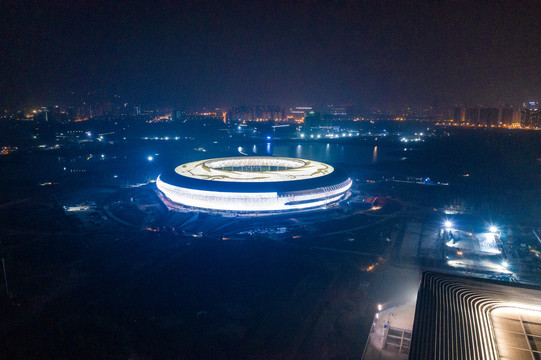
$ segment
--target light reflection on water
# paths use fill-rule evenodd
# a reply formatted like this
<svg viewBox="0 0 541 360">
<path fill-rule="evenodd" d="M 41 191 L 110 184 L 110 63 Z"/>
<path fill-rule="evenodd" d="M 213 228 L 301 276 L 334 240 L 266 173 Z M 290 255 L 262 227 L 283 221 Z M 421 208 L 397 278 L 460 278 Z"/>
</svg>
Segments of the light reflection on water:
<svg viewBox="0 0 541 360">
<path fill-rule="evenodd" d="M 269 155 L 276 156 L 293 157 L 332 163 L 367 164 L 371 164 L 383 161 L 401 161 L 407 159 L 404 157 L 397 157 L 385 155 L 385 151 L 391 151 L 394 149 L 386 149 L 384 145 L 375 146 L 367 144 L 306 143 L 305 144 L 291 143 L 278 143 L 266 142 L 264 153 L 261 152 L 261 147 L 256 144 L 246 144 L 244 149 L 252 147 L 252 155 Z"/>
<path fill-rule="evenodd" d="M 387 160 L 391 161 L 396 160 L 405 160 L 402 158 L 384 155 L 386 151 L 391 151 L 394 149 L 387 149 L 381 145 L 376 146 L 365 144 L 346 144 L 320 143 L 298 144 L 286 144 L 276 143 L 272 145 L 272 149 L 269 148 L 269 143 L 267 143 L 267 154 L 275 156 L 293 157 L 332 163 L 369 164 Z"/>
</svg>

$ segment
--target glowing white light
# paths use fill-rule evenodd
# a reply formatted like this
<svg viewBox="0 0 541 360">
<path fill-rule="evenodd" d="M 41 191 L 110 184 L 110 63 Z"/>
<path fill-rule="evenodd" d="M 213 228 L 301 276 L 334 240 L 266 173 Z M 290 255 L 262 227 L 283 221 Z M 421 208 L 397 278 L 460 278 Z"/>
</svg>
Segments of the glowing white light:
<svg viewBox="0 0 541 360">
<path fill-rule="evenodd" d="M 452 228 L 453 227 L 453 223 L 451 221 L 447 220 L 444 223 L 445 228 L 448 229 Z"/>
<path fill-rule="evenodd" d="M 489 227 L 489 231 L 492 233 L 494 233 L 498 232 L 498 228 L 495 226 L 493 225 Z"/>
<path fill-rule="evenodd" d="M 502 264 L 498 264 L 493 262 L 489 260 L 479 260 L 464 259 L 460 260 L 448 260 L 447 263 L 450 266 L 458 268 L 473 269 L 479 269 L 506 274 L 512 274 L 512 272 L 507 269 Z"/>
<path fill-rule="evenodd" d="M 158 189 L 169 199 L 175 203 L 182 204 L 186 206 L 209 209 L 232 211 L 271 211 L 304 209 L 320 207 L 339 200 L 345 195 L 353 182 L 348 178 L 339 183 L 326 186 L 281 192 L 237 192 L 202 190 L 195 188 L 187 188 L 166 183 L 158 177 L 157 183 Z M 249 156 L 251 157 L 238 157 L 211 159 L 184 164 L 176 168 L 175 172 L 179 175 L 208 181 L 243 182 L 277 182 L 311 179 L 330 174 L 335 171 L 332 166 L 315 161 L 290 158 Z M 255 170 L 242 171 L 238 168 L 256 167 Z"/>
<path fill-rule="evenodd" d="M 154 159 L 154 157 L 152 156 L 148 156 L 147 159 L 149 161 L 153 161 Z"/>
<path fill-rule="evenodd" d="M 378 304 L 377 307 L 378 311 L 382 311 L 383 308 L 382 304 Z"/>
<path fill-rule="evenodd" d="M 317 207 L 337 201 L 348 191 L 351 186 L 352 182 L 349 178 L 341 184 L 337 184 L 333 190 L 326 190 L 322 188 L 316 188 L 307 193 L 301 192 L 297 194 L 293 192 L 286 194 L 279 195 L 275 192 L 259 193 L 244 193 L 211 191 L 191 189 L 175 186 L 164 183 L 159 177 L 156 182 L 159 190 L 163 192 L 165 196 L 174 202 L 188 206 L 207 209 L 237 211 L 270 211 L 303 209 Z"/>
<path fill-rule="evenodd" d="M 305 160 L 289 158 L 269 157 L 254 157 L 242 157 L 222 158 L 191 162 L 177 167 L 174 171 L 180 175 L 205 180 L 212 179 L 212 181 L 259 182 L 288 181 L 300 180 L 318 177 L 327 175 L 333 172 L 334 168 L 327 164 L 311 160 Z M 249 172 L 235 171 L 234 174 L 223 168 L 234 167 L 243 167 L 246 166 L 266 166 L 287 168 L 288 169 L 277 171 L 270 171 L 258 172 L 256 176 L 254 172 Z M 239 146 L 239 152 L 244 155 L 243 148 Z M 270 143 L 267 143 L 268 149 L 270 152 Z"/>
<path fill-rule="evenodd" d="M 480 233 L 482 234 L 477 234 L 477 236 L 479 243 L 479 250 L 483 252 L 494 254 L 501 254 L 501 250 L 500 250 L 498 242 L 494 233 Z"/>
</svg>

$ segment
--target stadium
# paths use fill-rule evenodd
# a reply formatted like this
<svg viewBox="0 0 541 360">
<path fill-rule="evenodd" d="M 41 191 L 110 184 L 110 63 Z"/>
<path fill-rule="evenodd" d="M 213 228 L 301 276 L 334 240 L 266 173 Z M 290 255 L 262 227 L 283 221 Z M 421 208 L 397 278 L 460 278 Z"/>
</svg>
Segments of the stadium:
<svg viewBox="0 0 541 360">
<path fill-rule="evenodd" d="M 201 209 L 242 212 L 276 212 L 291 211 L 321 207 L 339 201 L 346 196 L 352 183 L 351 179 L 344 172 L 329 165 L 317 161 L 280 157 L 230 157 L 204 160 L 183 164 L 168 172 L 161 174 L 156 181 L 158 188 L 168 200 L 174 204 Z"/>
</svg>

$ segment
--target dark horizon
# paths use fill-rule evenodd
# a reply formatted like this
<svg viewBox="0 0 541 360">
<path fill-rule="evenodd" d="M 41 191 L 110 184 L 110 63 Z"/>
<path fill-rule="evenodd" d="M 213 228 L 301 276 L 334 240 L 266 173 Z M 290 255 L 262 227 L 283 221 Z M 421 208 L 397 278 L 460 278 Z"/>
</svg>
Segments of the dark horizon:
<svg viewBox="0 0 541 360">
<path fill-rule="evenodd" d="M 541 34 L 541 4 L 511 1 L 478 5 L 460 2 L 428 3 L 423 2 L 370 4 L 351 1 L 289 3 L 285 1 L 228 4 L 217 1 L 148 3 L 138 2 L 126 4 L 83 1 L 76 3 L 53 2 L 53 4 L 8 1 L 2 8 L 2 29 L 0 37 L 6 51 L 0 61 L 0 106 L 17 107 L 80 101 L 90 92 L 96 91 L 110 97 L 117 94 L 130 103 L 162 103 L 186 106 L 250 104 L 274 104 L 278 105 L 348 103 L 368 107 L 433 106 L 518 104 L 541 98 L 541 48 L 537 45 Z"/>
</svg>

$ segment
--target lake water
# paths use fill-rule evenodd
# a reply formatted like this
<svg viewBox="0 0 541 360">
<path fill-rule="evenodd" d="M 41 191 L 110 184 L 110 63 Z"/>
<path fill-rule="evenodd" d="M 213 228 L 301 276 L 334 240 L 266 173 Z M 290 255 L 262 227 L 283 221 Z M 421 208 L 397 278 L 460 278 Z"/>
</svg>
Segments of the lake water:
<svg viewBox="0 0 541 360">
<path fill-rule="evenodd" d="M 239 147 L 239 155 L 242 155 L 269 156 L 267 155 L 299 158 L 320 161 L 327 163 L 337 163 L 357 165 L 363 165 L 374 164 L 382 161 L 403 160 L 407 157 L 399 157 L 387 155 L 386 153 L 398 150 L 397 145 L 381 144 L 376 145 L 364 143 L 324 143 L 320 142 L 308 143 L 276 143 L 269 142 L 265 143 L 248 143 Z"/>
</svg>

